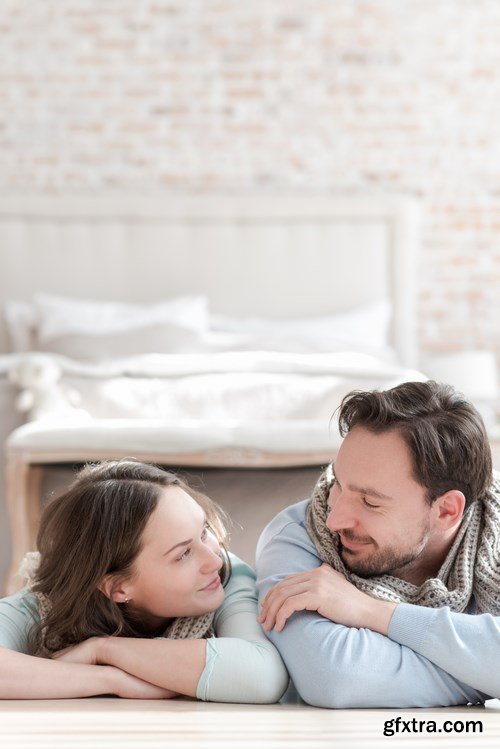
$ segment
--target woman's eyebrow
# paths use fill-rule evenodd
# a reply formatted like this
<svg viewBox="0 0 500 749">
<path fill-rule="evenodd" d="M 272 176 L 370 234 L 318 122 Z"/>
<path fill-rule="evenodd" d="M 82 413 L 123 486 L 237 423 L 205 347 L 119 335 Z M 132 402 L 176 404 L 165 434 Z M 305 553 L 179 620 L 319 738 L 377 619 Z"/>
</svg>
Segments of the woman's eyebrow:
<svg viewBox="0 0 500 749">
<path fill-rule="evenodd" d="M 188 540 L 181 542 L 178 543 L 165 552 L 164 555 L 165 556 L 169 554 L 174 550 L 179 547 L 185 546 L 188 545 L 193 542 L 193 539 L 188 539 Z"/>
<path fill-rule="evenodd" d="M 163 556 L 165 556 L 169 554 L 174 550 L 179 547 L 188 545 L 193 542 L 192 538 L 185 541 L 180 542 L 176 544 L 167 551 L 165 552 Z M 207 518 L 204 512 L 203 517 L 202 528 L 207 522 Z"/>
</svg>

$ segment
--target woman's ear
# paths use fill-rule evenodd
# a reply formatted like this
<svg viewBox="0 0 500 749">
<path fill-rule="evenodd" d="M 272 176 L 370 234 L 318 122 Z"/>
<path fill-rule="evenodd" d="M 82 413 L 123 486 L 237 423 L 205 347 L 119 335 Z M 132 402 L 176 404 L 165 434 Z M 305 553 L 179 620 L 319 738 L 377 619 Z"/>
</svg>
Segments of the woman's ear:
<svg viewBox="0 0 500 749">
<path fill-rule="evenodd" d="M 461 521 L 465 508 L 465 496 L 461 491 L 455 490 L 449 490 L 435 500 L 435 507 L 437 512 L 436 519 L 437 525 L 443 530 L 448 530 Z"/>
<path fill-rule="evenodd" d="M 130 598 L 125 589 L 125 586 L 121 583 L 117 583 L 116 578 L 112 575 L 106 575 L 97 588 L 108 598 L 117 603 L 129 603 Z"/>
</svg>

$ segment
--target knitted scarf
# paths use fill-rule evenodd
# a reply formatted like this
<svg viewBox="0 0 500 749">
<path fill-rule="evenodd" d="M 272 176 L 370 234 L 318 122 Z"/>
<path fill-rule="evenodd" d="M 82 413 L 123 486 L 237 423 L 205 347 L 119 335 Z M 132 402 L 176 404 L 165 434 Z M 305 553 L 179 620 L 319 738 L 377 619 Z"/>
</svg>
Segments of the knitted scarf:
<svg viewBox="0 0 500 749">
<path fill-rule="evenodd" d="M 358 589 L 376 598 L 398 603 L 403 602 L 436 608 L 448 606 L 453 612 L 463 612 L 473 597 L 479 613 L 489 613 L 500 616 L 500 474 L 494 470 L 492 484 L 484 496 L 473 502 L 465 513 L 458 533 L 436 577 L 426 580 L 420 587 L 387 574 L 363 578 L 346 569 L 339 554 L 340 539 L 337 533 L 329 530 L 326 525 L 329 492 L 334 481 L 333 466 L 329 465 L 320 477 L 316 485 L 306 512 L 306 527 L 322 561 L 341 573 Z"/>
<path fill-rule="evenodd" d="M 160 639 L 201 639 L 215 637 L 215 632 L 213 626 L 215 612 L 211 612 L 198 616 L 173 618 Z M 26 579 L 28 588 L 35 599 L 42 622 L 46 618 L 51 606 L 50 599 L 44 594 L 33 590 L 36 580 L 36 575 L 40 560 L 40 552 L 29 552 L 25 556 L 19 568 L 19 575 Z M 42 654 L 46 655 L 62 648 L 65 644 L 53 638 L 46 638 L 46 629 L 43 633 L 44 646 Z"/>
</svg>

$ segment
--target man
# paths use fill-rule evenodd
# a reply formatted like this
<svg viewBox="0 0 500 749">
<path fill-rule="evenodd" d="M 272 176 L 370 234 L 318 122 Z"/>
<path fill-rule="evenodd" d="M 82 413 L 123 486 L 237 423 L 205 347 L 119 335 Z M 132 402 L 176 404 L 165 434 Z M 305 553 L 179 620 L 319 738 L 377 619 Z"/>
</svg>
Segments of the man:
<svg viewBox="0 0 500 749">
<path fill-rule="evenodd" d="M 491 697 L 500 698 L 500 481 L 492 477 L 491 452 L 483 423 L 476 409 L 450 387 L 434 382 L 409 382 L 383 392 L 354 392 L 345 397 L 339 409 L 339 428 L 344 438 L 335 462 L 321 477 L 311 498 L 283 510 L 264 530 L 257 547 L 257 568 L 262 626 L 279 650 L 300 696 L 308 703 L 323 707 L 417 707 L 480 703 Z"/>
</svg>

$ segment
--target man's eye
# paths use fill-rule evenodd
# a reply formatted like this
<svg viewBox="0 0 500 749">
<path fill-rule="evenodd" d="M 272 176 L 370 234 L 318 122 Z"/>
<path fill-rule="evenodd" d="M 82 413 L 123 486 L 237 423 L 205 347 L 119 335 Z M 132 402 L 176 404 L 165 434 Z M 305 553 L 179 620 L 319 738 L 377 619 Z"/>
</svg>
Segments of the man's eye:
<svg viewBox="0 0 500 749">
<path fill-rule="evenodd" d="M 368 502 L 365 497 L 362 497 L 362 501 L 365 506 L 371 509 L 376 509 L 380 507 L 379 505 L 375 505 Z"/>
</svg>

